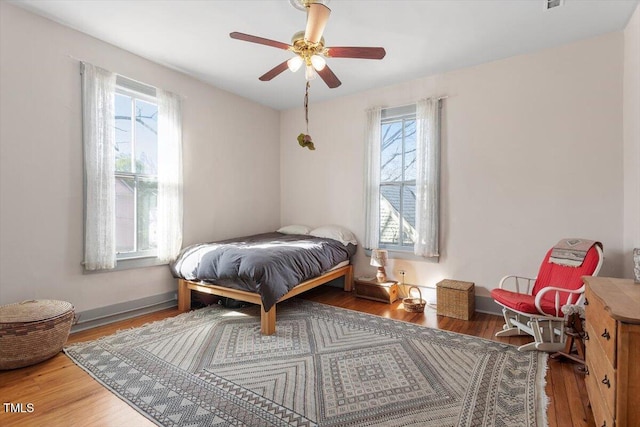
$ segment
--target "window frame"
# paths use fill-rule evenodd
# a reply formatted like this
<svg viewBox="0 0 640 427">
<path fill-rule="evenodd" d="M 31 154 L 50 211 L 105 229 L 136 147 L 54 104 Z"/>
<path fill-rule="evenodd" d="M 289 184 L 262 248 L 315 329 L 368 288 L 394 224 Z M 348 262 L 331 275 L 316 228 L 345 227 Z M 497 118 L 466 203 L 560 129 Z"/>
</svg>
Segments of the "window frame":
<svg viewBox="0 0 640 427">
<path fill-rule="evenodd" d="M 384 243 L 380 240 L 382 236 L 381 229 L 380 212 L 377 213 L 379 220 L 378 240 L 377 244 L 379 248 L 386 249 L 393 252 L 412 253 L 415 242 L 408 244 L 403 244 L 404 215 L 403 216 L 404 202 L 404 190 L 406 186 L 416 186 L 416 179 L 405 180 L 405 159 L 406 153 L 405 122 L 411 120 L 415 123 L 417 119 L 416 112 L 416 105 L 412 104 L 400 107 L 382 108 L 381 113 L 380 129 L 381 129 L 379 145 L 380 154 L 380 160 L 379 171 L 382 172 L 382 148 L 383 140 L 382 129 L 384 125 L 394 122 L 402 121 L 402 130 L 401 179 L 397 181 L 383 181 L 381 175 L 378 191 L 378 198 L 382 199 L 382 186 L 399 187 L 400 191 L 399 229 L 398 242 L 401 244 L 394 244 Z"/>
<path fill-rule="evenodd" d="M 134 191 L 134 246 L 135 250 L 131 252 L 118 252 L 116 246 L 116 271 L 118 265 L 122 262 L 135 267 L 140 266 L 166 264 L 158 261 L 157 264 L 152 261 L 158 257 L 157 248 L 146 250 L 137 250 L 138 240 L 138 220 L 137 216 L 138 198 L 138 183 L 140 179 L 152 179 L 158 182 L 158 174 L 149 174 L 134 172 L 126 172 L 114 170 L 114 179 L 120 177 L 133 179 L 135 184 Z M 135 101 L 140 100 L 154 105 L 158 108 L 158 102 L 155 88 L 119 75 L 116 80 L 115 94 L 130 97 L 132 101 L 132 109 L 131 111 L 132 117 L 135 113 Z M 135 170 L 135 136 L 132 140 L 131 154 L 132 164 Z M 135 129 L 135 123 L 132 119 L 132 129 Z M 143 260 L 141 263 L 131 263 L 131 262 Z"/>
</svg>

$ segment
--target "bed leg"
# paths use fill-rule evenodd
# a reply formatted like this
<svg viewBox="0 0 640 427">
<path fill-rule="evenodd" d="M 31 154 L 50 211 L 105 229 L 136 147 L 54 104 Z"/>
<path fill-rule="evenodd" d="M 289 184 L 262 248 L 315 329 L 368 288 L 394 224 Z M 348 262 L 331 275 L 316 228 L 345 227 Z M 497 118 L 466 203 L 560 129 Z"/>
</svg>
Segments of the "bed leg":
<svg viewBox="0 0 640 427">
<path fill-rule="evenodd" d="M 261 305 L 261 335 L 274 335 L 276 328 L 276 305 L 272 306 L 270 310 L 266 312 L 263 305 Z"/>
<path fill-rule="evenodd" d="M 178 311 L 189 311 L 191 307 L 191 291 L 188 287 L 186 281 L 179 279 L 178 282 Z"/>
<path fill-rule="evenodd" d="M 353 289 L 353 266 L 349 264 L 349 268 L 346 273 L 344 277 L 344 291 L 347 292 L 351 292 Z"/>
</svg>

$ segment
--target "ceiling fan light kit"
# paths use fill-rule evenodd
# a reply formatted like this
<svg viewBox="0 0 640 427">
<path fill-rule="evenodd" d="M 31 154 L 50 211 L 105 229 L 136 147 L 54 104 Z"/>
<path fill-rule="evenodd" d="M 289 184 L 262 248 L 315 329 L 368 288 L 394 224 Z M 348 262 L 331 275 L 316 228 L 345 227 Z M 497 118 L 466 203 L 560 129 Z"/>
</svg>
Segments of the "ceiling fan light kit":
<svg viewBox="0 0 640 427">
<path fill-rule="evenodd" d="M 325 68 L 326 64 L 324 57 L 326 54 L 326 50 L 324 46 L 324 38 L 321 37 L 318 42 L 311 42 L 305 38 L 305 32 L 301 31 L 295 34 L 292 38 L 291 47 L 289 50 L 296 54 L 296 56 L 290 59 L 293 63 L 288 68 L 293 72 L 297 71 L 303 62 L 307 68 L 305 75 L 307 81 L 315 79 L 316 75 L 313 71 L 308 68 L 313 67 L 316 71 L 320 71 Z M 299 58 L 299 60 L 295 60 L 295 58 Z"/>
<path fill-rule="evenodd" d="M 307 84 L 305 94 L 305 116 L 307 123 L 307 135 L 301 134 L 304 139 L 298 141 L 301 145 L 311 149 L 312 143 L 311 138 L 308 134 L 308 98 L 309 82 L 319 75 L 329 88 L 335 88 L 341 85 L 341 82 L 326 63 L 325 58 L 383 59 L 386 53 L 383 47 L 325 47 L 323 33 L 329 18 L 331 11 L 326 5 L 330 0 L 289 0 L 291 5 L 307 12 L 306 30 L 295 33 L 290 44 L 243 33 L 235 32 L 230 33 L 231 38 L 291 51 L 295 56 L 281 63 L 258 78 L 262 81 L 269 81 L 288 69 L 295 73 L 304 63 Z"/>
</svg>

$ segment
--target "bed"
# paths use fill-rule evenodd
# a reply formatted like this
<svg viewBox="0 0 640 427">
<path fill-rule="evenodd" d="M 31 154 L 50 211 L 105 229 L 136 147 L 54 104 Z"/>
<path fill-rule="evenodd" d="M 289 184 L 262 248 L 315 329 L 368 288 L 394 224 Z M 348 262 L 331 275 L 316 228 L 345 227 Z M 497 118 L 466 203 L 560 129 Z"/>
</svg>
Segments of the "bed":
<svg viewBox="0 0 640 427">
<path fill-rule="evenodd" d="M 261 333 L 268 336 L 276 332 L 276 304 L 301 293 L 338 278 L 344 277 L 344 291 L 351 291 L 353 286 L 353 270 L 350 260 L 356 250 L 356 239 L 344 233 L 335 234 L 335 226 L 312 234 L 292 234 L 279 232 L 265 233 L 209 243 L 196 244 L 184 248 L 170 267 L 173 275 L 178 279 L 178 309 L 187 312 L 191 305 L 191 290 L 261 305 Z"/>
</svg>

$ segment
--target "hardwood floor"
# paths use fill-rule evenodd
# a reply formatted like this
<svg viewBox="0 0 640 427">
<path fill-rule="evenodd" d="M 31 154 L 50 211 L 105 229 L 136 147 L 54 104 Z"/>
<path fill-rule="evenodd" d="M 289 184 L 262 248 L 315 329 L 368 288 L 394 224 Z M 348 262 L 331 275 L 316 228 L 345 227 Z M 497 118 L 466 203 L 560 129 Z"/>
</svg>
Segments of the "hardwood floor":
<svg viewBox="0 0 640 427">
<path fill-rule="evenodd" d="M 0 409 L 0 426 L 152 426 L 151 422 L 94 380 L 62 353 L 53 358 L 34 366 L 8 371 L 0 371 L 0 400 L 3 405 Z M 502 317 L 477 312 L 472 320 L 466 321 L 436 315 L 435 308 L 427 306 L 424 313 L 407 313 L 400 306 L 400 301 L 388 304 L 356 298 L 353 293 L 346 293 L 339 289 L 323 286 L 302 294 L 303 298 L 327 304 L 427 326 L 471 335 L 516 345 L 531 341 L 526 337 L 495 338 L 494 333 L 502 328 Z M 549 398 L 548 419 L 550 427 L 596 427 L 588 403 L 583 376 L 575 371 L 575 363 L 550 359 L 548 365 L 546 392 Z M 92 340 L 118 331 L 180 314 L 176 309 L 167 309 L 155 313 L 70 335 L 68 343 Z M 11 412 L 8 407 L 9 402 L 16 411 L 16 404 L 22 404 L 22 412 Z"/>
</svg>

